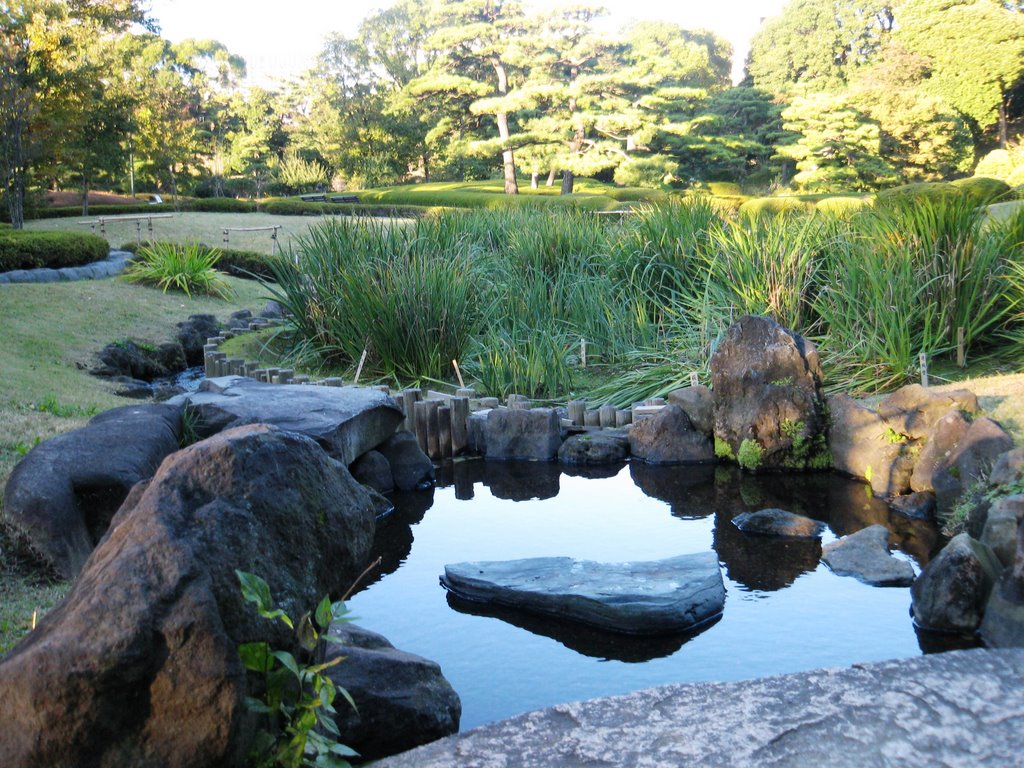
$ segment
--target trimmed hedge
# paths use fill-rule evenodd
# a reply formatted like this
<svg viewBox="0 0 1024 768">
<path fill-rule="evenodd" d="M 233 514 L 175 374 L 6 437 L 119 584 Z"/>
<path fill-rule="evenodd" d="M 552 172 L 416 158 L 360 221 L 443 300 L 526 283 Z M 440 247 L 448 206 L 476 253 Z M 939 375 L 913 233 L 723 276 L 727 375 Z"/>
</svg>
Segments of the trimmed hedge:
<svg viewBox="0 0 1024 768">
<path fill-rule="evenodd" d="M 280 255 L 276 256 L 255 251 L 236 249 L 225 249 L 219 246 L 208 246 L 200 244 L 207 248 L 213 248 L 221 254 L 215 268 L 240 278 L 247 279 L 261 278 L 273 282 L 273 273 L 270 265 L 283 259 Z M 133 241 L 123 245 L 122 249 L 136 254 L 141 247 L 148 246 L 150 242 L 145 242 L 140 245 Z"/>
<path fill-rule="evenodd" d="M 961 194 L 961 191 L 951 184 L 946 182 L 920 182 L 895 187 L 879 191 L 876 195 L 876 203 L 883 205 L 893 202 L 898 204 L 908 202 L 917 202 L 925 200 L 938 201 Z"/>
<path fill-rule="evenodd" d="M 960 190 L 977 205 L 984 205 L 1010 198 L 1011 186 L 1005 182 L 997 179 L 981 176 L 977 176 L 953 180 L 950 184 Z"/>
<path fill-rule="evenodd" d="M 180 210 L 196 212 L 225 212 L 248 213 L 257 212 L 260 208 L 256 201 L 224 197 L 219 198 L 200 198 L 184 201 L 180 206 Z"/>
<path fill-rule="evenodd" d="M 299 216 L 316 216 L 329 215 L 352 216 L 374 216 L 404 218 L 414 218 L 436 214 L 447 208 L 440 206 L 371 204 L 345 204 L 305 202 L 292 199 L 276 199 L 261 203 L 259 210 L 272 215 Z"/>
<path fill-rule="evenodd" d="M 141 204 L 107 205 L 90 205 L 88 218 L 103 216 L 134 215 L 138 214 L 174 212 L 174 206 L 168 203 L 156 204 Z M 67 218 L 82 217 L 81 206 L 60 206 L 45 208 L 35 208 L 25 211 L 25 220 L 49 218 Z"/>
<path fill-rule="evenodd" d="M 108 256 L 110 248 L 104 238 L 88 233 L 18 231 L 6 229 L 0 232 L 0 271 L 40 268 L 58 268 L 78 266 L 102 260 Z"/>
<path fill-rule="evenodd" d="M 777 215 L 796 212 L 807 212 L 814 209 L 814 203 L 794 197 L 764 197 L 760 198 L 753 198 L 743 203 L 739 208 L 740 216 L 754 218 L 764 215 Z"/>
<path fill-rule="evenodd" d="M 844 196 L 839 196 L 822 199 L 815 204 L 815 210 L 819 212 L 837 216 L 847 216 L 865 209 L 871 207 L 871 202 L 867 199 L 862 197 Z"/>
</svg>

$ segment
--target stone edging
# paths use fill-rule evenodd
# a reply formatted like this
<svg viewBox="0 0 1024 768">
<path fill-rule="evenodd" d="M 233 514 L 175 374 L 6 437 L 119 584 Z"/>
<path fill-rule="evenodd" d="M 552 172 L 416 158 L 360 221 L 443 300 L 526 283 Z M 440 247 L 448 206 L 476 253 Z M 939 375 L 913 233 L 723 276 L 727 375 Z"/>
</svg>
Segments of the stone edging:
<svg viewBox="0 0 1024 768">
<path fill-rule="evenodd" d="M 43 268 L 11 271 L 0 274 L 0 284 L 23 283 L 47 283 L 110 278 L 122 272 L 133 257 L 131 251 L 111 250 L 106 259 L 77 267 L 66 267 L 57 269 Z"/>
</svg>

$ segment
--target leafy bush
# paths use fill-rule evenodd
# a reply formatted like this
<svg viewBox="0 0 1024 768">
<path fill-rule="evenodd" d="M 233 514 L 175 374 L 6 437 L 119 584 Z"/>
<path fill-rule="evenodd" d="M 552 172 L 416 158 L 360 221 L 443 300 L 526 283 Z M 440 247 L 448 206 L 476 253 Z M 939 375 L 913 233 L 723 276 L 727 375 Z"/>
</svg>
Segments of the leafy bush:
<svg viewBox="0 0 1024 768">
<path fill-rule="evenodd" d="M 666 156 L 655 155 L 650 157 L 632 159 L 619 165 L 615 170 L 614 177 L 616 184 L 627 186 L 658 188 L 671 182 L 678 169 L 678 163 Z"/>
<path fill-rule="evenodd" d="M 222 212 L 250 213 L 258 211 L 258 204 L 254 201 L 225 197 L 212 197 L 192 200 L 180 207 L 184 210 L 199 212 Z"/>
<path fill-rule="evenodd" d="M 179 290 L 190 296 L 195 292 L 227 299 L 232 295 L 231 288 L 215 269 L 220 257 L 219 250 L 195 243 L 181 244 L 158 242 L 141 247 L 138 253 L 138 259 L 124 271 L 123 278 L 130 282 L 160 287 L 164 292 L 172 288 Z"/>
<path fill-rule="evenodd" d="M 962 192 L 976 205 L 984 205 L 1008 198 L 1011 191 L 1010 185 L 1003 181 L 982 176 L 975 176 L 952 181 L 951 184 Z"/>
<path fill-rule="evenodd" d="M 77 266 L 105 259 L 109 252 L 109 246 L 103 238 L 92 234 L 63 232 L 42 232 L 7 229 L 0 231 L 0 271 L 46 267 L 57 268 Z"/>
<path fill-rule="evenodd" d="M 218 269 L 243 279 L 256 279 L 273 280 L 272 264 L 279 262 L 283 257 L 250 250 L 218 248 L 221 257 L 217 263 Z M 121 245 L 120 249 L 134 253 L 138 253 L 141 249 L 161 241 L 146 242 L 140 245 L 134 240 Z M 162 245 L 173 246 L 170 242 Z M 204 244 L 198 244 L 204 247 L 211 247 Z"/>
<path fill-rule="evenodd" d="M 960 196 L 960 190 L 948 182 L 918 182 L 885 189 L 876 193 L 876 204 L 880 206 L 894 204 L 900 204 L 910 202 L 934 202 Z"/>
<path fill-rule="evenodd" d="M 740 185 L 732 182 L 709 182 L 707 185 L 711 195 L 718 196 L 734 197 L 743 195 Z"/>
<path fill-rule="evenodd" d="M 807 212 L 813 208 L 813 204 L 795 197 L 763 197 L 750 199 L 740 205 L 739 212 L 742 217 L 755 218 L 764 215 L 776 215 Z"/>
<path fill-rule="evenodd" d="M 817 212 L 839 217 L 846 217 L 870 207 L 871 203 L 868 199 L 861 197 L 834 196 L 822 199 L 815 203 L 815 209 Z"/>
<path fill-rule="evenodd" d="M 175 212 L 175 207 L 170 203 L 152 204 L 141 203 L 137 204 L 111 205 L 89 205 L 89 217 L 128 215 Z M 61 206 L 57 207 L 40 207 L 25 211 L 25 220 L 47 218 L 70 218 L 83 216 L 81 206 Z M 184 209 L 188 206 L 183 200 L 178 207 Z"/>
</svg>

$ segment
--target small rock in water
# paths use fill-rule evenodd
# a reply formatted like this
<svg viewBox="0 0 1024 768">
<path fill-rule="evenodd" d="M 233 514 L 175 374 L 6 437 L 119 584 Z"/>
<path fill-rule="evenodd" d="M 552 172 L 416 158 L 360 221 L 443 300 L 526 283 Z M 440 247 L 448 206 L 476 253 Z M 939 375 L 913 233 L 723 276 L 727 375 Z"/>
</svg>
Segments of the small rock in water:
<svg viewBox="0 0 1024 768">
<path fill-rule="evenodd" d="M 753 512 L 742 513 L 733 518 L 732 523 L 746 534 L 807 539 L 819 538 L 827 527 L 824 523 L 807 517 L 776 508 L 769 508 Z"/>
<path fill-rule="evenodd" d="M 873 525 L 825 546 L 822 560 L 839 576 L 852 576 L 865 583 L 875 586 L 909 586 L 915 578 L 913 567 L 907 562 L 893 557 L 888 550 L 889 530 L 883 525 Z"/>
</svg>

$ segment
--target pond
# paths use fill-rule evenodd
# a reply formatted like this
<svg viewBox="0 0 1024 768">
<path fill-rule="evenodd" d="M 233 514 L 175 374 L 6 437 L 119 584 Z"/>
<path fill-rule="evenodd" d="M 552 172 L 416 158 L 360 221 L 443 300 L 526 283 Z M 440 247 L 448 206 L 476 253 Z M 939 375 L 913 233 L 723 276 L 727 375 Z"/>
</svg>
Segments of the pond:
<svg viewBox="0 0 1024 768">
<path fill-rule="evenodd" d="M 358 623 L 386 636 L 396 647 L 437 661 L 463 701 L 462 730 L 555 703 L 616 694 L 667 683 L 734 680 L 913 655 L 932 649 L 933 638 L 918 635 L 909 617 L 909 588 L 872 588 L 852 578 L 835 576 L 820 560 L 822 544 L 877 522 L 888 526 L 896 556 L 910 560 L 918 571 L 941 542 L 935 527 L 892 514 L 859 483 L 827 473 L 751 476 L 726 467 L 659 467 L 633 463 L 598 470 L 570 471 L 553 464 L 472 460 L 441 467 L 435 490 L 395 495 L 396 511 L 381 527 L 374 547 L 383 560 L 382 568 L 348 603 Z M 447 594 L 438 582 L 446 563 L 556 555 L 607 562 L 652 560 L 713 549 L 718 554 L 727 593 L 723 616 L 690 635 L 639 638 L 580 628 L 565 623 L 465 602 Z M 776 506 L 824 521 L 830 526 L 820 542 L 745 536 L 730 521 L 736 514 Z"/>
</svg>

